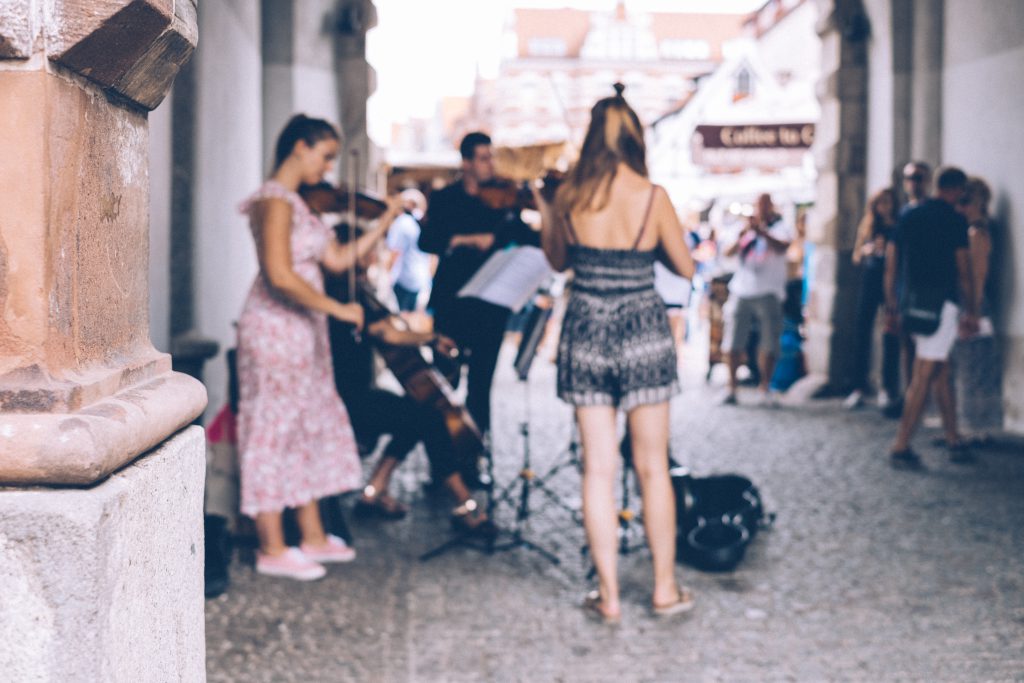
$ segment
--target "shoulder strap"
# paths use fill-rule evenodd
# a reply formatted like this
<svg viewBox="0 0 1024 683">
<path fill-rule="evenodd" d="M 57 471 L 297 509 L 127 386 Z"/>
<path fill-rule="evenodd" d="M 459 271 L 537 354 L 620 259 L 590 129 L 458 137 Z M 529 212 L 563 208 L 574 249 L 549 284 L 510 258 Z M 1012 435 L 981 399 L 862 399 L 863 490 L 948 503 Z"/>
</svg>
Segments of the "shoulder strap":
<svg viewBox="0 0 1024 683">
<path fill-rule="evenodd" d="M 572 242 L 578 244 L 579 240 L 574 229 L 569 212 L 566 212 L 564 217 L 567 228 Z"/>
<path fill-rule="evenodd" d="M 649 199 L 642 223 L 641 224 L 637 237 L 633 245 L 633 249 L 636 249 L 639 245 L 645 231 L 649 217 L 651 212 L 656 191 L 658 186 L 656 185 L 652 185 L 651 191 Z"/>
</svg>

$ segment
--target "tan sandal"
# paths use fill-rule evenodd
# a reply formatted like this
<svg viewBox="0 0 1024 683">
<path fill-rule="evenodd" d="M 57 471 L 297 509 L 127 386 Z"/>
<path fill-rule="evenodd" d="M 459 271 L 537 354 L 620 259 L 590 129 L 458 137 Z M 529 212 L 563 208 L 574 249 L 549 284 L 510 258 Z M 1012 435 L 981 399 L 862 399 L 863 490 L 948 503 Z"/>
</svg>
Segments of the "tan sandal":
<svg viewBox="0 0 1024 683">
<path fill-rule="evenodd" d="M 695 598 L 691 590 L 685 587 L 679 587 L 676 600 L 665 604 L 653 604 L 652 607 L 653 614 L 660 617 L 666 617 L 685 613 L 691 611 L 695 604 Z"/>
<path fill-rule="evenodd" d="M 611 614 L 605 611 L 599 592 L 595 590 L 588 593 L 585 597 L 581 607 L 588 618 L 610 625 L 615 625 L 620 623 L 621 619 L 621 614 Z"/>
</svg>

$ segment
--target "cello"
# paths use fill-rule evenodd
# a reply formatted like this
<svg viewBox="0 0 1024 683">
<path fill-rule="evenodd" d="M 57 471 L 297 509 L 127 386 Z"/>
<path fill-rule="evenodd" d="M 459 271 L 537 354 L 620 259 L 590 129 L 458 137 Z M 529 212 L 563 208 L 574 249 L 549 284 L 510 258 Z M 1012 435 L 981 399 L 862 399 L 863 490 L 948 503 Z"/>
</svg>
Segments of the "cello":
<svg viewBox="0 0 1024 683">
<path fill-rule="evenodd" d="M 452 385 L 436 366 L 436 362 L 427 361 L 421 347 L 392 345 L 371 336 L 374 346 L 407 395 L 418 403 L 430 406 L 442 415 L 453 446 L 455 458 L 464 462 L 476 462 L 485 449 L 481 433 L 468 411 L 457 399 Z M 357 300 L 367 308 L 368 318 L 398 317 L 370 291 L 369 283 L 359 282 L 360 295 Z M 438 348 L 432 347 L 434 356 L 445 356 Z"/>
</svg>

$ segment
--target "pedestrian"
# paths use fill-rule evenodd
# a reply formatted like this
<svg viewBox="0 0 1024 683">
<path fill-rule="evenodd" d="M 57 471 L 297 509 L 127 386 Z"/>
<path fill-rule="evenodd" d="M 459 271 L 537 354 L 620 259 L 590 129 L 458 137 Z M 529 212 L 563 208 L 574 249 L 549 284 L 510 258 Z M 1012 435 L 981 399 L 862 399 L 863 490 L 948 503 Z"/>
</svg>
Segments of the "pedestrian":
<svg viewBox="0 0 1024 683">
<path fill-rule="evenodd" d="M 617 571 L 618 512 L 612 491 L 619 457 L 616 423 L 617 409 L 625 410 L 632 441 L 633 464 L 643 497 L 644 521 L 653 563 L 654 585 L 651 607 L 656 615 L 668 615 L 687 611 L 693 607 L 693 593 L 679 586 L 675 577 L 676 535 L 675 503 L 668 472 L 669 398 L 679 391 L 676 353 L 663 302 L 654 288 L 653 262 L 659 258 L 677 274 L 690 279 L 695 267 L 685 243 L 680 222 L 665 190 L 649 182 L 641 122 L 622 96 L 622 84 L 616 84 L 617 95 L 596 102 L 579 159 L 560 186 L 552 204 L 535 189 L 542 217 L 542 247 L 555 270 L 573 269 L 574 276 L 558 349 L 558 396 L 574 406 L 582 442 L 584 465 L 582 488 L 584 524 L 600 587 L 583 602 L 588 614 L 610 623 L 620 621 L 621 609 Z"/>
<path fill-rule="evenodd" d="M 983 444 L 991 440 L 993 433 L 1002 428 L 1002 388 L 1001 357 L 994 332 L 992 317 L 997 291 L 998 278 L 993 267 L 997 253 L 993 248 L 993 227 L 988 208 L 991 198 L 991 190 L 982 178 L 970 177 L 967 183 L 966 192 L 957 207 L 969 224 L 968 237 L 975 307 L 979 314 L 978 331 L 959 340 L 954 351 L 955 383 L 959 422 L 965 439 L 971 444 Z"/>
<path fill-rule="evenodd" d="M 324 531 L 317 499 L 360 487 L 362 478 L 361 465 L 349 419 L 334 386 L 326 320 L 328 316 L 362 327 L 363 311 L 359 305 L 342 303 L 324 294 L 321 266 L 338 273 L 353 266 L 358 253 L 365 253 L 383 234 L 394 213 L 382 215 L 379 227 L 351 246 L 341 246 L 297 193 L 302 184 L 318 184 L 333 164 L 339 150 L 339 135 L 331 123 L 299 114 L 291 119 L 278 137 L 273 175 L 240 208 L 249 218 L 259 260 L 259 272 L 246 299 L 238 325 L 239 416 L 238 425 L 242 513 L 255 518 L 259 544 L 255 569 L 258 573 L 310 581 L 326 574 L 322 563 L 352 561 L 356 552 L 341 539 Z M 281 518 L 285 508 L 294 508 L 302 540 L 299 548 L 286 546 Z"/>
<path fill-rule="evenodd" d="M 739 256 L 739 267 L 729 282 L 729 297 L 723 309 L 724 321 L 723 351 L 727 353 L 729 369 L 729 389 L 722 402 L 730 406 L 737 403 L 737 373 L 740 363 L 741 350 L 745 347 L 755 324 L 760 334 L 757 364 L 760 372 L 761 401 L 766 405 L 777 404 L 775 392 L 770 388 L 775 362 L 780 352 L 780 342 L 783 329 L 783 312 L 782 303 L 786 295 L 787 268 L 786 253 L 794 237 L 792 229 L 775 209 L 770 194 L 761 194 L 758 199 L 756 210 L 737 240 L 726 250 L 725 256 Z"/>
<path fill-rule="evenodd" d="M 972 333 L 978 331 L 968 249 L 968 228 L 966 220 L 954 208 L 964 194 L 968 178 L 961 169 L 950 167 L 941 171 L 937 180 L 938 194 L 903 214 L 887 250 L 885 284 L 888 315 L 899 315 L 901 323 L 914 337 L 915 361 L 896 438 L 890 450 L 890 461 L 893 467 L 901 469 L 918 469 L 922 467 L 920 456 L 911 449 L 910 443 L 928 395 L 932 389 L 939 407 L 947 446 L 953 463 L 963 463 L 971 461 L 971 453 L 958 433 L 955 402 L 950 381 L 949 357 L 959 332 Z M 898 268 L 905 272 L 900 304 L 897 300 L 896 273 Z"/>
<path fill-rule="evenodd" d="M 900 217 L 921 204 L 930 196 L 932 183 L 932 171 L 930 165 L 922 161 L 912 161 L 903 166 L 902 173 L 902 185 L 907 201 L 900 210 Z M 913 337 L 903 329 L 897 326 L 892 326 L 899 336 L 902 375 L 908 385 L 913 372 L 915 355 Z M 891 419 L 899 419 L 902 413 L 904 401 L 903 390 L 897 395 L 891 395 L 889 405 L 881 408 L 883 415 Z M 895 288 L 898 297 L 902 289 L 903 272 L 897 268 Z M 889 322 L 896 320 L 890 317 Z"/>
<path fill-rule="evenodd" d="M 429 290 L 431 277 L 430 268 L 431 256 L 419 249 L 418 242 L 421 232 L 420 220 L 423 218 L 426 207 L 426 199 L 420 191 L 414 188 L 410 188 L 401 192 L 400 196 L 404 211 L 395 220 L 388 233 L 387 245 L 391 253 L 390 273 L 399 311 L 410 312 L 417 309 L 417 304 L 421 291 Z"/>
<path fill-rule="evenodd" d="M 885 298 L 884 288 L 885 252 L 895 226 L 896 204 L 893 189 L 885 188 L 873 194 L 869 200 L 859 227 L 852 258 L 854 264 L 861 267 L 861 281 L 855 342 L 855 364 L 851 383 L 853 390 L 844 402 L 845 407 L 852 409 L 862 406 L 868 389 L 868 378 L 876 318 L 880 308 L 884 308 Z M 899 336 L 892 327 L 886 327 L 882 339 L 882 385 L 878 397 L 878 406 L 883 409 L 889 405 L 892 399 L 900 395 Z"/>
</svg>

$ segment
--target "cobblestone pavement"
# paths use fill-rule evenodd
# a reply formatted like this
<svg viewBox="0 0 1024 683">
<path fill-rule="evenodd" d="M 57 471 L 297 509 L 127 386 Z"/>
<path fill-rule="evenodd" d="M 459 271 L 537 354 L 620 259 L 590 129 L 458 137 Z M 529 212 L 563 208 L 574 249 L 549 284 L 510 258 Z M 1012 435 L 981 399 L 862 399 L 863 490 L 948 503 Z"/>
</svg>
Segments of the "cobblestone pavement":
<svg viewBox="0 0 1024 683">
<path fill-rule="evenodd" d="M 404 466 L 397 493 L 413 505 L 412 515 L 398 523 L 350 522 L 360 556 L 353 564 L 331 567 L 326 578 L 310 585 L 259 576 L 236 560 L 229 593 L 207 603 L 208 672 L 210 681 L 918 681 L 1024 681 L 1024 453 L 1018 444 L 987 448 L 975 466 L 954 465 L 928 443 L 936 432 L 923 431 L 916 440 L 929 468 L 923 473 L 894 472 L 884 457 L 896 425 L 871 410 L 845 412 L 835 400 L 774 409 L 747 407 L 715 406 L 720 377 L 705 385 L 698 349 L 684 362 L 684 392 L 672 404 L 672 455 L 698 474 L 736 470 L 752 478 L 778 517 L 775 528 L 758 535 L 737 571 L 717 575 L 679 566 L 679 577 L 697 593 L 698 607 L 687 617 L 663 621 L 648 615 L 650 562 L 636 528 L 630 538 L 636 550 L 619 558 L 625 608 L 621 627 L 588 622 L 577 606 L 587 586 L 582 532 L 569 513 L 534 491 L 530 501 L 535 513 L 524 536 L 558 555 L 557 567 L 525 547 L 489 555 L 460 547 L 424 563 L 416 558 L 448 538 L 446 506 L 421 493 L 427 469 L 421 453 Z M 510 371 L 515 348 L 505 345 L 495 388 L 495 456 L 499 484 L 513 480 L 523 454 L 519 426 L 529 405 L 531 454 L 537 471 L 565 462 L 571 412 L 554 397 L 554 366 L 538 360 L 530 377 L 529 397 Z M 563 505 L 578 506 L 578 475 L 571 465 L 552 478 L 551 488 Z M 507 526 L 514 517 L 510 506 L 501 506 L 497 516 Z"/>
</svg>

